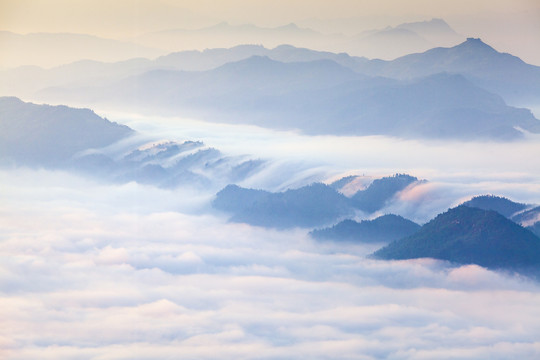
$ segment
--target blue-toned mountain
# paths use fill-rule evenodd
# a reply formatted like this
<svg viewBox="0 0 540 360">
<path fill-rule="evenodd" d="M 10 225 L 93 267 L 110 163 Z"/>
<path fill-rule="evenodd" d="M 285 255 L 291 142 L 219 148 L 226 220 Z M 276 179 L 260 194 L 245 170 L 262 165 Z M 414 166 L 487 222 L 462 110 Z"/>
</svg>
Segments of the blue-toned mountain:
<svg viewBox="0 0 540 360">
<path fill-rule="evenodd" d="M 420 227 L 419 225 L 398 215 L 388 214 L 372 220 L 365 220 L 358 222 L 351 220 L 345 220 L 331 227 L 314 230 L 309 234 L 314 238 L 320 240 L 325 240 L 346 241 L 364 243 L 387 243 L 411 235 L 417 231 Z"/>
<path fill-rule="evenodd" d="M 244 180 L 264 167 L 264 161 L 251 159 L 241 156 L 226 156 L 216 149 L 207 146 L 201 142 L 187 140 L 182 142 L 151 139 L 137 133 L 127 126 L 111 122 L 97 115 L 89 109 L 77 109 L 64 106 L 39 105 L 25 102 L 13 97 L 0 97 L 0 166 L 26 166 L 68 170 L 103 180 L 118 182 L 128 182 L 133 181 L 168 188 L 172 188 L 182 185 L 210 188 L 215 191 L 230 182 Z"/>
<path fill-rule="evenodd" d="M 427 257 L 449 261 L 461 264 L 475 264 L 493 269 L 510 269 L 520 271 L 531 271 L 536 272 L 540 267 L 540 239 L 530 231 L 515 223 L 495 211 L 475 208 L 461 205 L 441 214 L 426 224 L 416 233 L 408 237 L 398 240 L 375 252 L 374 257 L 382 259 L 411 259 Z"/>
<path fill-rule="evenodd" d="M 507 53 L 500 53 L 480 39 L 476 38 L 468 38 L 466 41 L 456 46 L 447 48 L 439 47 L 420 53 L 407 55 L 391 61 L 373 61 L 357 65 L 356 70 L 371 75 L 375 75 L 401 79 L 410 79 L 444 72 L 462 75 L 475 84 L 489 91 L 500 95 L 507 101 L 514 104 L 536 104 L 540 96 L 540 67 L 528 64 L 517 57 Z"/>
<path fill-rule="evenodd" d="M 241 188 L 235 185 L 230 185 L 217 193 L 213 205 L 216 209 L 232 213 L 231 221 L 247 223 L 252 225 L 275 228 L 312 227 L 329 224 L 346 216 L 352 215 L 353 210 L 347 198 L 330 187 L 321 183 L 316 183 L 296 189 L 290 189 L 284 192 L 272 193 L 267 191 Z"/>
<path fill-rule="evenodd" d="M 98 116 L 92 111 L 88 109 L 76 109 L 65 106 L 58 106 L 40 105 L 24 102 L 14 97 L 0 97 L 0 159 L 26 165 L 57 165 L 66 162 L 78 152 L 84 150 L 103 147 L 133 134 L 133 130 L 126 126 L 111 122 Z"/>
<path fill-rule="evenodd" d="M 309 134 L 364 135 L 388 135 L 411 138 L 487 139 L 510 140 L 524 136 L 517 128 L 540 133 L 540 122 L 527 110 L 510 107 L 498 96 L 482 89 L 460 75 L 438 74 L 409 81 L 402 81 L 362 75 L 331 60 L 282 63 L 269 58 L 256 56 L 237 62 L 229 63 L 212 70 L 200 72 L 157 70 L 128 78 L 110 86 L 49 89 L 41 94 L 47 98 L 80 100 L 89 99 L 112 106 L 131 107 L 154 112 L 182 114 L 212 120 L 247 123 L 279 129 L 299 129 Z"/>
<path fill-rule="evenodd" d="M 396 174 L 396 175 L 375 180 L 364 190 L 359 191 L 352 196 L 351 200 L 354 204 L 356 208 L 368 213 L 372 213 L 382 208 L 398 193 L 403 190 L 408 186 L 418 181 L 418 178 L 405 174 Z"/>
<path fill-rule="evenodd" d="M 481 196 L 476 196 L 469 200 L 463 203 L 463 205 L 482 209 L 487 210 L 493 210 L 508 218 L 513 219 L 513 215 L 521 211 L 525 210 L 528 206 L 525 204 L 518 203 L 506 198 L 498 196 L 490 195 L 483 195 Z"/>
</svg>

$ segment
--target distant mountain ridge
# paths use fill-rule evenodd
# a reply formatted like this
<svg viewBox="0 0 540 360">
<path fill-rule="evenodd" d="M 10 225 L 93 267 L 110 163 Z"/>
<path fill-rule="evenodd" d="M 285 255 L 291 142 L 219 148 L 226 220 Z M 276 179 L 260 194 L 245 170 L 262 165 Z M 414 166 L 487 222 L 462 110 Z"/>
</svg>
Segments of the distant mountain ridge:
<svg viewBox="0 0 540 360">
<path fill-rule="evenodd" d="M 431 49 L 422 53 L 412 54 L 401 57 L 391 61 L 374 61 L 361 64 L 354 69 L 366 74 L 390 77 L 400 79 L 408 79 L 431 75 L 442 72 L 455 73 L 464 75 L 467 79 L 491 92 L 501 95 L 504 99 L 513 103 L 524 104 L 536 101 L 540 96 L 540 67 L 527 64 L 517 57 L 504 53 L 499 52 L 478 38 L 468 38 L 465 42 L 453 47 L 446 48 L 440 47 Z"/>
<path fill-rule="evenodd" d="M 80 100 L 89 98 L 112 105 L 131 106 L 154 111 L 175 112 L 181 111 L 190 116 L 213 118 L 219 114 L 220 121 L 243 122 L 279 129 L 300 129 L 309 134 L 388 135 L 411 138 L 493 139 L 508 140 L 520 138 L 522 134 L 516 127 L 533 132 L 540 132 L 540 122 L 527 110 L 508 107 L 501 98 L 476 86 L 460 75 L 438 74 L 409 81 L 402 81 L 366 76 L 355 72 L 330 60 L 284 63 L 256 56 L 238 62 L 228 63 L 216 69 L 202 72 L 193 72 L 158 70 L 127 78 L 111 86 L 91 88 L 68 89 L 56 88 L 42 92 L 43 98 Z"/>
<path fill-rule="evenodd" d="M 442 19 L 435 18 L 427 21 L 412 22 L 400 24 L 394 27 L 389 26 L 383 29 L 372 30 L 356 35 L 347 48 L 354 54 L 374 59 L 384 59 L 388 60 L 395 59 L 408 54 L 415 53 L 419 53 L 435 47 L 444 46 L 453 46 L 463 41 L 464 37 L 457 33 Z"/>
<path fill-rule="evenodd" d="M 364 190 L 359 191 L 358 194 L 369 194 L 360 198 L 347 197 L 329 185 L 314 183 L 310 185 L 275 193 L 261 190 L 242 188 L 236 185 L 229 185 L 217 193 L 212 205 L 216 209 L 232 214 L 230 220 L 234 222 L 242 222 L 254 225 L 277 228 L 306 227 L 319 227 L 332 224 L 346 217 L 350 217 L 359 210 L 371 214 L 389 204 L 394 196 L 417 179 L 404 174 L 399 174 L 395 176 L 377 179 Z M 400 225 L 395 221 L 394 227 Z M 381 218 L 380 222 L 388 221 Z"/>
<path fill-rule="evenodd" d="M 375 180 L 364 190 L 359 191 L 351 197 L 351 201 L 355 204 L 356 207 L 365 212 L 372 213 L 383 208 L 388 201 L 399 192 L 403 190 L 410 185 L 418 181 L 418 178 L 405 174 L 396 174 L 396 175 Z"/>
<path fill-rule="evenodd" d="M 438 46 L 452 46 L 462 41 L 463 37 L 458 34 L 442 19 L 434 19 L 413 23 L 402 24 L 393 28 L 377 29 L 350 36 L 337 33 L 325 34 L 308 28 L 304 28 L 292 23 L 271 28 L 262 27 L 251 24 L 232 25 L 226 22 L 222 22 L 212 26 L 198 29 L 173 29 L 144 34 L 132 41 L 148 46 L 154 46 L 173 51 L 189 49 L 197 49 L 231 47 L 242 44 L 261 44 L 266 47 L 273 47 L 283 44 L 290 44 L 296 46 L 336 52 L 345 52 L 358 56 L 377 58 L 391 59 L 411 53 L 424 51 L 430 48 Z"/>
<path fill-rule="evenodd" d="M 213 202 L 214 208 L 232 213 L 231 221 L 247 223 L 252 225 L 275 228 L 312 227 L 322 224 L 327 224 L 347 215 L 351 215 L 352 211 L 347 198 L 340 194 L 330 187 L 321 183 L 316 183 L 297 189 L 291 189 L 284 192 L 274 193 L 260 190 L 244 189 L 234 185 L 229 185 L 219 192 Z"/>
<path fill-rule="evenodd" d="M 17 98 L 11 97 L 0 97 L 0 159 L 9 162 L 13 161 L 28 165 L 56 165 L 64 163 L 79 151 L 103 147 L 133 134 L 133 130 L 125 126 L 110 122 L 100 117 L 88 109 L 75 109 L 64 106 L 58 106 L 38 105 L 24 102 Z"/>
<path fill-rule="evenodd" d="M 207 146 L 199 141 L 158 141 L 146 138 L 124 125 L 117 124 L 100 117 L 88 109 L 76 109 L 65 106 L 39 105 L 25 102 L 13 97 L 0 97 L 0 166 L 18 167 L 24 166 L 39 168 L 68 170 L 102 180 L 123 183 L 132 181 L 167 188 L 174 188 L 181 185 L 203 188 L 221 188 L 226 183 L 243 180 L 264 168 L 264 160 L 249 159 L 245 156 L 226 156 L 216 149 Z M 116 150 L 106 149 L 110 146 Z"/>
<path fill-rule="evenodd" d="M 166 30 L 144 34 L 132 40 L 146 46 L 154 46 L 171 51 L 175 51 L 189 49 L 198 49 L 231 47 L 243 44 L 261 44 L 267 47 L 273 47 L 285 43 L 308 46 L 327 41 L 327 36 L 314 30 L 301 28 L 293 23 L 281 26 L 270 28 L 262 27 L 251 24 L 233 25 L 226 22 L 222 22 L 215 25 L 198 29 L 174 29 Z"/>
<path fill-rule="evenodd" d="M 243 122 L 280 129 L 298 129 L 310 134 L 387 135 L 408 138 L 420 138 L 512 140 L 522 138 L 524 132 L 540 133 L 540 123 L 529 110 L 508 106 L 499 95 L 524 101 L 540 98 L 540 67 L 531 66 L 510 55 L 500 53 L 478 39 L 469 39 L 462 44 L 449 48 L 438 48 L 390 61 L 375 61 L 338 54 L 281 46 L 271 50 L 258 46 L 241 46 L 234 48 L 172 54 L 152 61 L 139 59 L 117 64 L 100 64 L 93 62 L 82 62 L 49 71 L 31 68 L 1 73 L 0 92 L 34 90 L 44 86 L 52 86 L 38 92 L 37 99 L 47 102 L 73 102 L 125 107 L 166 114 L 182 112 L 187 116 L 230 122 Z M 203 71 L 176 71 L 181 68 L 208 69 Z M 69 78 L 74 74 L 72 83 L 60 80 Z M 26 90 L 21 83 L 31 84 Z M 484 85 L 494 91 L 485 91 Z"/>
</svg>

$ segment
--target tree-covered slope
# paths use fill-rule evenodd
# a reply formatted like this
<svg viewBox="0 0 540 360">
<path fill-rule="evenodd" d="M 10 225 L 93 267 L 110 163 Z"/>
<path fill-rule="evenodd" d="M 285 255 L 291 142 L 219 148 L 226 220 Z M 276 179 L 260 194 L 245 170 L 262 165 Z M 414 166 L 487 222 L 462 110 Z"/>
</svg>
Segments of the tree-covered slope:
<svg viewBox="0 0 540 360">
<path fill-rule="evenodd" d="M 372 220 L 365 220 L 358 222 L 351 220 L 345 220 L 331 227 L 314 230 L 310 234 L 313 238 L 322 240 L 326 239 L 342 241 L 349 241 L 371 243 L 386 243 L 411 235 L 419 229 L 419 225 L 398 215 L 388 214 Z"/>
<path fill-rule="evenodd" d="M 353 210 L 347 198 L 330 187 L 319 182 L 297 189 L 291 189 L 284 192 L 272 193 L 260 190 L 244 189 L 231 184 L 219 192 L 213 202 L 213 206 L 217 209 L 232 213 L 231 221 L 247 223 L 253 225 L 277 228 L 310 227 L 324 225 L 338 220 L 344 216 L 351 214 Z"/>
<path fill-rule="evenodd" d="M 364 190 L 362 190 L 353 195 L 351 199 L 355 207 L 363 211 L 370 213 L 374 212 L 384 207 L 387 202 L 400 191 L 418 180 L 416 177 L 404 174 L 396 174 L 396 175 L 375 180 Z"/>
<path fill-rule="evenodd" d="M 126 126 L 111 122 L 100 117 L 89 109 L 76 109 L 63 106 L 38 105 L 24 102 L 17 98 L 11 97 L 0 97 L 0 160 L 13 162 L 24 165 L 54 165 L 62 163 L 71 158 L 77 152 L 91 148 L 100 148 L 108 145 L 134 133 L 131 129 Z"/>
<path fill-rule="evenodd" d="M 474 197 L 470 200 L 463 203 L 464 206 L 479 208 L 485 210 L 493 210 L 510 219 L 514 214 L 527 208 L 527 205 L 515 202 L 503 197 L 496 196 L 490 195 L 483 195 Z"/>
<path fill-rule="evenodd" d="M 458 206 L 438 216 L 425 225 L 416 233 L 411 236 L 394 242 L 375 252 L 374 256 L 381 259 L 408 259 L 428 257 L 445 260 L 462 264 L 477 264 L 488 268 L 527 269 L 540 267 L 540 239 L 530 231 L 509 220 L 497 212 L 464 206 Z"/>
</svg>

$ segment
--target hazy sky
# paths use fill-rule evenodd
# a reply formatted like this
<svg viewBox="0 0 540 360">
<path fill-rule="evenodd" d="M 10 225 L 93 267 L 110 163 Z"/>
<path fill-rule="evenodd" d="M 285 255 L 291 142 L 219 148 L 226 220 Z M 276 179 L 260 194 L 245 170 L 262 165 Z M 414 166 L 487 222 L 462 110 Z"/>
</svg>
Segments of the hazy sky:
<svg viewBox="0 0 540 360">
<path fill-rule="evenodd" d="M 88 1 L 84 0 L 0 0 L 0 29 L 19 33 L 42 32 L 64 32 L 93 34 L 103 37 L 127 40 L 144 33 L 173 28 L 185 28 L 192 29 L 210 26 L 222 21 L 238 24 L 250 23 L 266 27 L 275 27 L 293 22 L 304 27 L 309 27 L 322 32 L 341 32 L 351 35 L 365 30 L 397 25 L 404 22 L 429 20 L 434 17 L 445 19 L 457 32 L 469 37 L 479 37 L 500 51 L 511 53 L 532 64 L 540 65 L 540 51 L 537 45 L 540 32 L 540 3 L 536 0 L 411 0 L 407 1 L 395 0 L 275 0 L 271 1 L 235 0 L 224 1 L 208 0 L 117 0 L 113 1 L 103 0 Z"/>
<path fill-rule="evenodd" d="M 88 1 L 74 0 L 1 0 L 0 5 L 0 29 L 23 33 L 41 31 L 90 33 L 114 37 L 173 27 L 185 27 L 190 28 L 207 25 L 224 20 L 241 23 L 248 22 L 263 26 L 275 26 L 314 18 L 323 19 L 375 17 L 382 17 L 394 18 L 398 17 L 425 18 L 434 17 L 453 18 L 483 14 L 537 13 L 540 6 L 537 0 L 411 0 L 407 1 L 385 0 L 336 0 L 332 1 L 296 0 L 281 0 L 263 1 L 241 0 L 218 1 L 212 0 L 157 0 L 117 0 L 113 1 L 103 0 Z"/>
</svg>

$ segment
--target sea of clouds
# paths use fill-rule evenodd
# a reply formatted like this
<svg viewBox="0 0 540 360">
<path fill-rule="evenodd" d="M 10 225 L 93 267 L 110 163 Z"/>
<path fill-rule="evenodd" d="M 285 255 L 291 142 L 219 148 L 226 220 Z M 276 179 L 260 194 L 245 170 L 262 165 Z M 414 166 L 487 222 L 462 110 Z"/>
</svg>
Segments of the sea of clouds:
<svg viewBox="0 0 540 360">
<path fill-rule="evenodd" d="M 436 260 L 380 261 L 368 257 L 378 246 L 319 242 L 309 238 L 308 229 L 280 231 L 227 222 L 227 217 L 210 209 L 213 193 L 189 188 L 166 190 L 134 183 L 112 184 L 63 172 L 38 169 L 1 169 L 0 180 L 0 357 L 8 359 L 433 359 L 531 359 L 540 357 L 540 285 L 516 274 L 493 272 L 475 265 L 459 266 Z M 178 140 L 200 140 L 230 154 L 246 153 L 270 160 L 271 165 L 265 174 L 248 180 L 243 184 L 276 190 L 311 179 L 324 180 L 350 172 L 374 177 L 403 171 L 430 180 L 401 193 L 402 201 L 392 209 L 411 219 L 425 220 L 471 194 L 488 192 L 512 197 L 516 200 L 540 203 L 538 141 L 527 141 L 514 144 L 476 143 L 432 143 L 372 137 L 364 138 L 307 137 L 291 132 L 268 132 L 257 128 L 226 125 L 202 125 L 195 122 L 154 122 L 139 120 L 127 123 L 141 131 Z"/>
</svg>

